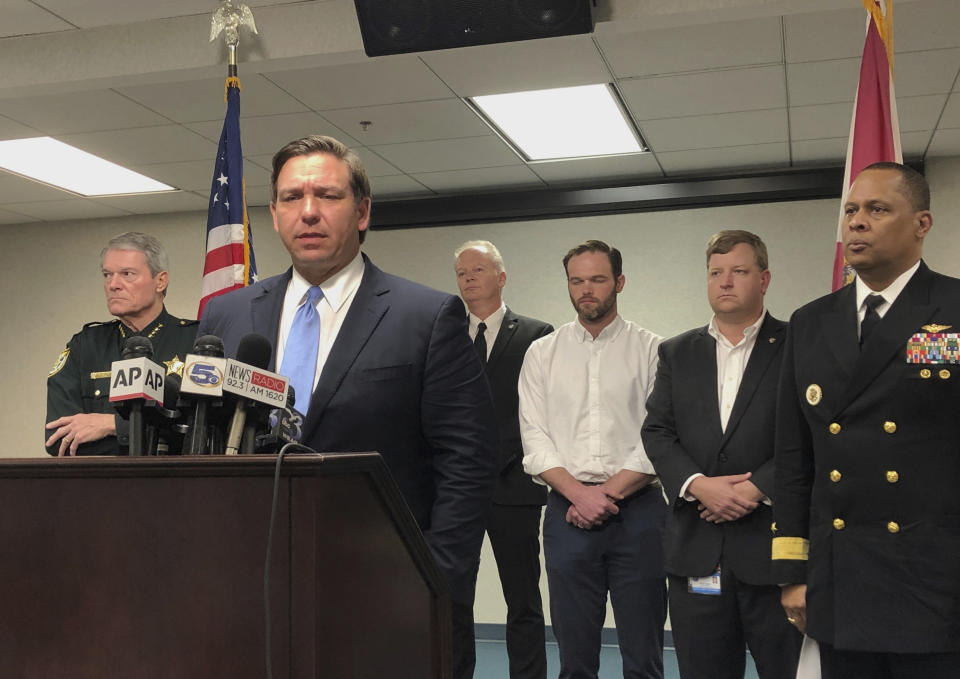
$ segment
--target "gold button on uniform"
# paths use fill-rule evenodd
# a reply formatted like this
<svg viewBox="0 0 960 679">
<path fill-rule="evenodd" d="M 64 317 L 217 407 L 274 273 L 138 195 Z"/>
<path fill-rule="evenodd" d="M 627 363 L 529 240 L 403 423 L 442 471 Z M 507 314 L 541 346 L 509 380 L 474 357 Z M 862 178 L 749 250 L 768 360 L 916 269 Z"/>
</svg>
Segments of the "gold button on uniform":
<svg viewBox="0 0 960 679">
<path fill-rule="evenodd" d="M 831 481 L 835 483 L 840 481 L 843 475 L 837 470 L 832 470 L 830 473 L 830 477 Z"/>
<path fill-rule="evenodd" d="M 843 530 L 845 526 L 844 520 L 836 517 L 833 521 L 833 528 L 837 530 Z"/>
<path fill-rule="evenodd" d="M 101 393 L 101 392 L 98 388 L 96 391 L 95 389 L 94 395 L 95 397 L 99 397 Z"/>
<path fill-rule="evenodd" d="M 838 434 L 841 430 L 841 425 L 835 422 L 834 422 L 829 425 L 829 430 L 831 434 Z"/>
<path fill-rule="evenodd" d="M 900 530 L 898 523 L 892 521 L 887 523 L 887 529 L 890 533 L 894 534 L 899 532 Z"/>
<path fill-rule="evenodd" d="M 891 434 L 895 433 L 897 429 L 896 423 L 892 421 L 884 421 L 883 428 L 886 433 Z"/>
<path fill-rule="evenodd" d="M 950 371 L 946 369 L 941 369 L 939 372 L 939 377 L 944 380 L 948 379 L 952 376 L 951 375 Z"/>
<path fill-rule="evenodd" d="M 932 374 L 930 369 L 925 368 L 920 370 L 920 377 L 924 379 L 928 379 L 930 378 Z"/>
<path fill-rule="evenodd" d="M 773 522 L 771 525 L 771 530 L 772 532 L 776 532 L 777 531 L 777 527 L 776 522 Z"/>
<path fill-rule="evenodd" d="M 887 482 L 892 483 L 897 483 L 899 479 L 899 475 L 897 471 L 891 470 L 886 472 L 886 478 Z"/>
</svg>

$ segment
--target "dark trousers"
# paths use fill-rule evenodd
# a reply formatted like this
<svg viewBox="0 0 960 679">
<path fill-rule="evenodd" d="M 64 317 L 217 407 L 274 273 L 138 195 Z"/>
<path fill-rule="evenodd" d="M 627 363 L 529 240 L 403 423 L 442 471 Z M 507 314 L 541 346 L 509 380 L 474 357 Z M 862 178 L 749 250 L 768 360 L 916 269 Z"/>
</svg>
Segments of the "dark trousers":
<svg viewBox="0 0 960 679">
<path fill-rule="evenodd" d="M 539 583 L 540 574 L 539 541 L 541 511 L 540 505 L 506 505 L 492 504 L 488 517 L 487 531 L 495 557 L 502 589 L 507 607 L 506 644 L 509 663 L 509 675 L 511 679 L 545 679 L 547 668 L 543 611 Z"/>
<path fill-rule="evenodd" d="M 852 651 L 835 649 L 832 645 L 820 642 L 820 650 L 822 679 L 954 679 L 960 675 L 960 653 L 883 653 Z M 910 622 L 902 621 L 906 625 Z"/>
<path fill-rule="evenodd" d="M 544 520 L 544 545 L 553 629 L 558 643 L 560 659 L 560 679 L 597 679 L 599 668 L 599 655 L 608 591 L 614 613 L 625 679 L 663 679 L 663 632 L 667 603 L 662 542 L 666 507 L 660 488 L 645 489 L 618 503 L 621 511 L 598 528 L 584 530 L 567 523 L 565 517 L 570 503 L 557 492 L 550 492 Z"/>
<path fill-rule="evenodd" d="M 720 595 L 690 593 L 687 577 L 669 576 L 670 617 L 681 679 L 743 679 L 745 672 L 745 649 L 749 646 L 760 679 L 795 679 L 802 636 L 787 620 L 780 602 L 780 587 L 773 585 L 753 585 L 740 581 L 731 567 L 723 561 L 721 568 Z"/>
<path fill-rule="evenodd" d="M 476 660 L 476 645 L 474 627 L 473 606 L 453 601 L 452 606 L 452 653 L 453 679 L 473 679 Z"/>
</svg>

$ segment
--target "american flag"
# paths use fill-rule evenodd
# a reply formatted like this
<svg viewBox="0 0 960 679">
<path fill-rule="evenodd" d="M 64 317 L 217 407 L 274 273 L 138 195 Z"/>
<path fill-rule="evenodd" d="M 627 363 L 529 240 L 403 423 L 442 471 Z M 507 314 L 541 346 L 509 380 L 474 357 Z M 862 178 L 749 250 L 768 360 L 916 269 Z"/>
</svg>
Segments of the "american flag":
<svg viewBox="0 0 960 679">
<path fill-rule="evenodd" d="M 240 85 L 238 77 L 228 77 L 225 86 L 227 109 L 214 169 L 207 222 L 206 247 L 201 298 L 198 311 L 199 319 L 208 300 L 215 296 L 256 282 L 256 268 L 250 227 L 246 205 L 239 121 L 240 107 Z"/>
<path fill-rule="evenodd" d="M 861 170 L 872 163 L 884 161 L 902 162 L 902 155 L 898 116 L 893 83 L 893 31 L 892 0 L 861 0 L 867 12 L 867 28 L 860 73 L 849 137 L 833 273 L 832 289 L 836 290 L 853 280 L 853 271 L 847 264 L 843 255 L 842 236 L 845 203 L 850 186 Z"/>
</svg>

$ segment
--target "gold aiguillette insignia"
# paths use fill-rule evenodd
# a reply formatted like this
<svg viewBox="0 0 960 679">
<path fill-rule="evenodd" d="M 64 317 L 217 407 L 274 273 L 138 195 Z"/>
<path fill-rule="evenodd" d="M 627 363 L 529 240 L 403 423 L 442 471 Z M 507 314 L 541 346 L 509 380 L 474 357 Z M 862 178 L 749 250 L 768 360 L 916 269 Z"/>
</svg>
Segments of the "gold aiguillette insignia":
<svg viewBox="0 0 960 679">
<path fill-rule="evenodd" d="M 806 398 L 809 404 L 813 406 L 818 405 L 822 398 L 822 390 L 820 386 L 816 384 L 810 384 L 806 390 Z"/>
</svg>

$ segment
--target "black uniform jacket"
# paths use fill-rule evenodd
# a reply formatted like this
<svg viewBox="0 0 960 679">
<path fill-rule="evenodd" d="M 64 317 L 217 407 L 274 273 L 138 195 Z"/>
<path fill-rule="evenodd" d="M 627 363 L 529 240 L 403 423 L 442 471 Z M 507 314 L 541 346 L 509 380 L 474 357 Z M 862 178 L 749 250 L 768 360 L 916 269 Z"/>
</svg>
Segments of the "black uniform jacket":
<svg viewBox="0 0 960 679">
<path fill-rule="evenodd" d="M 182 376 L 183 360 L 192 349 L 197 329 L 197 321 L 178 319 L 169 314 L 164 307 L 157 319 L 139 333 L 134 333 L 118 320 L 88 323 L 71 338 L 48 375 L 46 423 L 61 417 L 81 413 L 116 413 L 109 401 L 111 363 L 119 360 L 126 338 L 136 334 L 149 338 L 154 348 L 154 360 L 158 363 L 166 364 L 168 372 L 176 372 Z M 127 422 L 116 415 L 117 435 L 79 445 L 79 455 L 115 455 L 125 453 L 128 442 Z M 58 440 L 55 445 L 46 449 L 49 454 L 57 456 L 60 444 Z M 44 441 L 48 438 L 53 430 L 45 430 Z"/>
<path fill-rule="evenodd" d="M 759 329 L 725 431 L 721 428 L 717 377 L 716 342 L 704 326 L 661 343 L 655 386 L 647 402 L 647 415 L 642 432 L 643 444 L 662 482 L 671 505 L 665 532 L 665 556 L 667 573 L 684 577 L 709 575 L 724 557 L 740 580 L 755 585 L 776 584 L 770 561 L 771 508 L 764 503 L 737 521 L 714 524 L 700 518 L 696 502 L 689 502 L 679 496 L 682 485 L 696 472 L 710 477 L 752 472 L 751 481 L 769 498 L 775 498 L 773 460 L 777 383 L 787 325 L 767 314 Z"/>
<path fill-rule="evenodd" d="M 807 583 L 807 634 L 842 649 L 894 653 L 960 652 L 960 365 L 956 361 L 956 334 L 938 336 L 946 345 L 953 341 L 953 358 L 908 356 L 909 340 L 918 334 L 921 344 L 933 347 L 938 333 L 960 333 L 960 281 L 930 271 L 923 262 L 860 350 L 858 339 L 855 286 L 847 286 L 796 311 L 791 321 L 781 375 L 776 460 L 774 564 L 781 582 Z"/>
</svg>

